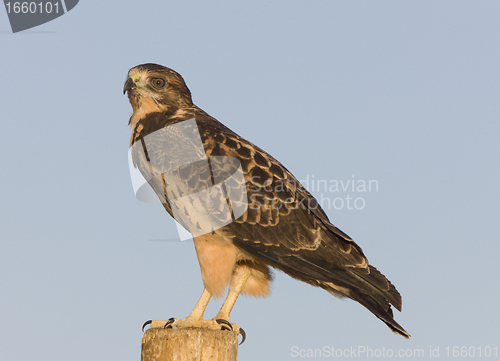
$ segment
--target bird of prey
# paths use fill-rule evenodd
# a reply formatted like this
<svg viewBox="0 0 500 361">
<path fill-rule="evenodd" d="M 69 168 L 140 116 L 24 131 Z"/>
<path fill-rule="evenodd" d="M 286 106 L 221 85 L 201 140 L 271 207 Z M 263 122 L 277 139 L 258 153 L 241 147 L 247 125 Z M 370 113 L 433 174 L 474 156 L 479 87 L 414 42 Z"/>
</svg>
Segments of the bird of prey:
<svg viewBox="0 0 500 361">
<path fill-rule="evenodd" d="M 130 146 L 137 149 L 132 155 L 133 163 L 156 193 L 167 212 L 191 232 L 200 266 L 204 290 L 193 310 L 187 318 L 151 322 L 151 327 L 201 327 L 240 330 L 239 326 L 228 322 L 230 313 L 239 294 L 264 297 L 269 295 L 272 278 L 270 267 L 280 270 L 296 279 L 321 288 L 338 297 L 347 297 L 360 303 L 386 324 L 393 332 L 408 338 L 409 334 L 394 320 L 391 305 L 401 312 L 402 299 L 394 285 L 381 273 L 369 263 L 362 250 L 349 236 L 333 225 L 316 200 L 301 184 L 284 165 L 262 149 L 237 134 L 192 103 L 191 93 L 180 74 L 164 66 L 149 63 L 130 68 L 123 92 L 127 92 L 133 111 L 129 124 L 132 130 Z M 223 174 L 226 168 L 225 179 L 241 170 L 241 178 L 233 177 L 233 183 L 225 182 L 224 190 L 231 217 L 218 223 L 224 217 L 220 207 L 210 200 L 210 191 L 205 197 L 189 198 L 189 194 L 207 189 L 222 181 L 215 181 L 216 173 Z M 211 320 L 203 319 L 205 309 L 212 296 L 221 297 L 229 285 L 228 294 L 218 314 Z M 218 225 L 211 228 L 200 225 L 208 219 Z M 237 189 L 242 186 L 247 196 L 238 198 Z M 243 212 L 234 212 L 244 204 Z M 183 124 L 192 124 L 183 128 Z"/>
</svg>

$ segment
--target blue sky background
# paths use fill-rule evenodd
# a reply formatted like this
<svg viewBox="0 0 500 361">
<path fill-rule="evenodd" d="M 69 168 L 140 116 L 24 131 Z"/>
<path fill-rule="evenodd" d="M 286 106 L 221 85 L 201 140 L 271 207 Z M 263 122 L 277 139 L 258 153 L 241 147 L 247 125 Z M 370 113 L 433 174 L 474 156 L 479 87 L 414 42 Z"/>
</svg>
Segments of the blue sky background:
<svg viewBox="0 0 500 361">
<path fill-rule="evenodd" d="M 342 180 L 378 180 L 378 192 L 312 192 L 320 198 L 364 198 L 363 210 L 325 207 L 330 219 L 361 246 L 370 261 L 395 284 L 403 297 L 403 313 L 395 312 L 395 318 L 413 336 L 409 341 L 397 336 L 358 303 L 340 299 L 277 272 L 272 297 L 265 299 L 240 298 L 230 318 L 245 329 L 249 337 L 239 350 L 239 360 L 292 360 L 296 349 L 369 347 L 373 349 L 423 349 L 428 357 L 431 348 L 440 348 L 440 358 L 446 358 L 446 347 L 472 347 L 499 347 L 500 299 L 498 260 L 499 247 L 500 61 L 500 3 L 496 1 L 274 1 L 232 2 L 82 1 L 71 11 L 55 21 L 12 35 L 5 10 L 0 9 L 1 128 L 0 227 L 0 360 L 140 360 L 141 326 L 145 320 L 187 316 L 203 290 L 193 243 L 150 241 L 177 237 L 173 221 L 160 206 L 138 202 L 133 195 L 127 160 L 130 131 L 127 124 L 132 109 L 122 90 L 128 69 L 140 63 L 157 62 L 182 73 L 197 105 L 283 162 L 299 179 Z M 205 316 L 214 317 L 222 300 L 210 304 Z"/>
</svg>

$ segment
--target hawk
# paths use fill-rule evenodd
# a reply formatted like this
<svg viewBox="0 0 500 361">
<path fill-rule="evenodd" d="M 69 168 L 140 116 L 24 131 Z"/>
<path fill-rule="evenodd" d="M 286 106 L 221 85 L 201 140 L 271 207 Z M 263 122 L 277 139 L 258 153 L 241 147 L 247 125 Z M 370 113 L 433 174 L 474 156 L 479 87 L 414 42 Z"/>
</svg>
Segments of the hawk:
<svg viewBox="0 0 500 361">
<path fill-rule="evenodd" d="M 391 305 L 401 312 L 402 299 L 394 285 L 368 261 L 362 250 L 349 236 L 333 225 L 317 201 L 301 184 L 284 165 L 262 149 L 235 133 L 194 104 L 189 90 L 180 74 L 169 68 L 155 64 L 143 64 L 130 69 L 122 92 L 127 93 L 133 109 L 129 122 L 132 131 L 130 145 L 136 149 L 132 156 L 134 166 L 139 170 L 158 196 L 167 212 L 192 233 L 205 289 L 190 315 L 183 319 L 171 319 L 167 321 L 150 321 L 152 327 L 202 327 L 240 330 L 239 326 L 228 322 L 230 313 L 239 294 L 263 297 L 270 295 L 270 285 L 273 279 L 270 267 L 280 270 L 294 278 L 327 291 L 336 297 L 347 297 L 360 303 L 386 324 L 393 332 L 408 338 L 409 334 L 394 320 Z M 241 177 L 233 177 L 234 183 L 224 182 L 223 193 L 231 201 L 220 206 L 210 200 L 210 192 L 193 200 L 189 195 L 214 186 L 217 172 L 227 178 L 241 171 Z M 218 314 L 211 320 L 202 319 L 211 296 L 221 297 L 229 285 L 228 294 Z M 243 186 L 246 196 L 238 198 L 237 190 Z M 224 216 L 223 206 L 229 207 L 231 217 Z M 245 212 L 234 213 L 243 203 Z M 218 226 L 202 226 L 207 220 Z M 185 152 L 192 152 L 187 162 Z M 184 195 L 188 201 L 181 203 Z M 192 125 L 181 129 L 186 124 Z"/>
</svg>

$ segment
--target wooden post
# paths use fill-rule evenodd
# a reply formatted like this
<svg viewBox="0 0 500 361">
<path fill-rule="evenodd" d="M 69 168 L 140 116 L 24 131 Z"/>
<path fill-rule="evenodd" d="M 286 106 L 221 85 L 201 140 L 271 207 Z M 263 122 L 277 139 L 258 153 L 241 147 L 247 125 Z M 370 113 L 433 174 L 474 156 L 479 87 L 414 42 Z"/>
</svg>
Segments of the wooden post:
<svg viewBox="0 0 500 361">
<path fill-rule="evenodd" d="M 164 328 L 150 328 L 144 334 L 142 339 L 141 354 L 141 361 L 237 361 L 237 334 L 233 331 L 198 328 L 186 328 L 182 329 Z"/>
</svg>

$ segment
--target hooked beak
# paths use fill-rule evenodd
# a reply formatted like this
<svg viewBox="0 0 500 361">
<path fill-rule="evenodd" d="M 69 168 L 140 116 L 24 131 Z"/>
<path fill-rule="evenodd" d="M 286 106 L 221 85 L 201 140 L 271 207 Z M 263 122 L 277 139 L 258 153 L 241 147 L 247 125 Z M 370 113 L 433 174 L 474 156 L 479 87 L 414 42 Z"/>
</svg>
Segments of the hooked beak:
<svg viewBox="0 0 500 361">
<path fill-rule="evenodd" d="M 123 92 L 124 95 L 127 91 L 130 91 L 136 88 L 137 87 L 134 81 L 130 76 L 126 81 L 124 85 Z"/>
</svg>

